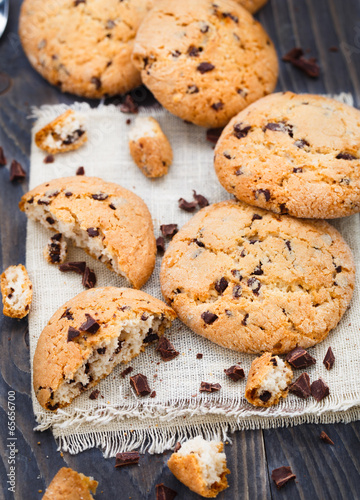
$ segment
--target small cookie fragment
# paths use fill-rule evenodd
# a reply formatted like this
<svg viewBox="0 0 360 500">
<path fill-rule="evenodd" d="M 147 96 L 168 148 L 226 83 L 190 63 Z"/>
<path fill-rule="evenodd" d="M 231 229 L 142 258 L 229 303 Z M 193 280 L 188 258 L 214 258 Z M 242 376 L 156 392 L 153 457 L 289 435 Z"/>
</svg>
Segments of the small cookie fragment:
<svg viewBox="0 0 360 500">
<path fill-rule="evenodd" d="M 135 163 L 145 175 L 150 178 L 156 178 L 167 174 L 169 166 L 171 165 L 173 158 L 173 154 L 171 146 L 167 138 L 161 129 L 159 124 L 153 117 L 137 117 L 129 133 L 129 143 L 130 153 Z"/>
<path fill-rule="evenodd" d="M 228 484 L 226 476 L 230 472 L 226 465 L 226 456 L 223 451 L 224 447 L 223 443 L 218 441 L 206 441 L 200 435 L 182 444 L 180 449 L 172 454 L 167 464 L 170 470 L 175 476 L 180 481 L 184 484 L 191 490 L 200 495 L 207 498 L 215 498 L 219 492 L 227 488 Z"/>
<path fill-rule="evenodd" d="M 278 489 L 282 488 L 288 481 L 296 479 L 296 475 L 292 473 L 291 467 L 287 466 L 282 466 L 272 471 L 271 477 L 275 483 Z"/>
<path fill-rule="evenodd" d="M 32 285 L 26 269 L 22 264 L 15 266 L 9 266 L 1 275 L 1 289 L 3 305 L 3 314 L 6 316 L 20 319 L 25 317 L 29 312 L 33 294 Z"/>
<path fill-rule="evenodd" d="M 88 477 L 69 468 L 62 467 L 55 476 L 46 490 L 42 500 L 52 500 L 57 499 L 68 500 L 78 498 L 84 500 L 90 500 L 95 498 L 91 495 L 96 493 L 98 482 L 91 477 Z"/>
<path fill-rule="evenodd" d="M 36 133 L 35 138 L 36 145 L 41 149 L 51 154 L 61 153 L 78 149 L 81 146 L 87 141 L 87 133 L 84 124 L 84 120 L 82 116 L 70 109 L 59 116 Z"/>
<path fill-rule="evenodd" d="M 249 403 L 255 406 L 268 407 L 278 404 L 281 398 L 286 398 L 288 393 L 288 386 L 293 378 L 293 373 L 289 365 L 280 358 L 269 353 L 265 353 L 260 357 L 256 358 L 252 363 L 248 377 L 245 392 L 245 396 Z"/>
<path fill-rule="evenodd" d="M 43 253 L 46 261 L 50 264 L 61 264 L 65 261 L 67 253 L 67 244 L 61 233 L 57 233 L 49 239 L 48 243 L 44 249 Z"/>
</svg>

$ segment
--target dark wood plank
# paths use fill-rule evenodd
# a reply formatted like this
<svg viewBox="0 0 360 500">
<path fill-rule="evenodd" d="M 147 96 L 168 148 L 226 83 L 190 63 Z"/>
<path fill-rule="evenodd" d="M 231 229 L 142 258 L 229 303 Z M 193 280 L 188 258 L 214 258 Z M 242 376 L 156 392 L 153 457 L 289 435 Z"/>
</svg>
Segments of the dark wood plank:
<svg viewBox="0 0 360 500">
<path fill-rule="evenodd" d="M 30 398 L 30 377 L 27 320 L 11 320 L 0 315 L 0 370 L 1 374 L 0 409 L 0 475 L 3 487 L 0 498 L 22 500 L 40 499 L 44 490 L 60 467 L 68 465 L 88 475 L 93 475 L 100 483 L 96 498 L 142 500 L 155 498 L 155 485 L 161 481 L 179 492 L 178 498 L 194 499 L 199 497 L 191 493 L 173 477 L 166 466 L 169 454 L 142 457 L 141 466 L 114 470 L 114 459 L 105 460 L 99 450 L 93 449 L 75 456 L 65 453 L 61 457 L 50 430 L 42 433 L 32 431 L 35 425 Z M 330 426 L 306 425 L 285 429 L 238 432 L 233 437 L 233 444 L 225 447 L 231 472 L 229 478 L 230 488 L 218 496 L 219 500 L 286 498 L 320 498 L 343 499 L 359 498 L 356 488 L 360 481 L 359 470 L 359 446 L 360 422 L 346 425 L 340 424 Z M 302 0 L 271 0 L 258 16 L 275 42 L 280 57 L 297 44 L 310 51 L 308 55 L 318 57 L 322 70 L 320 79 L 313 80 L 288 64 L 281 62 L 278 90 L 290 89 L 297 92 L 332 93 L 343 91 L 352 92 L 360 105 L 360 2 L 356 0 Z M 0 95 L 0 145 L 4 146 L 8 159 L 16 158 L 28 169 L 28 159 L 30 148 L 30 123 L 27 119 L 31 106 L 45 103 L 72 102 L 75 98 L 51 86 L 32 70 L 22 51 L 17 33 L 18 14 L 21 0 L 12 0 L 10 21 L 4 36 L 0 41 L 0 71 L 10 76 L 12 85 L 7 93 Z M 27 182 L 12 185 L 8 179 L 8 166 L 0 169 L 0 269 L 25 260 L 26 217 L 17 209 L 18 200 L 27 189 Z M 8 390 L 16 391 L 17 483 L 15 496 L 8 492 L 5 483 L 8 470 L 6 440 Z M 273 468 L 290 464 L 298 477 L 297 482 L 277 491 L 269 477 Z M 143 89 L 131 93 L 138 102 L 152 103 L 150 93 Z M 335 440 L 335 448 L 319 442 L 318 436 L 323 429 Z M 329 51 L 330 46 L 336 46 L 343 50 L 334 53 Z M 119 103 L 122 99 L 117 97 L 108 101 Z"/>
</svg>

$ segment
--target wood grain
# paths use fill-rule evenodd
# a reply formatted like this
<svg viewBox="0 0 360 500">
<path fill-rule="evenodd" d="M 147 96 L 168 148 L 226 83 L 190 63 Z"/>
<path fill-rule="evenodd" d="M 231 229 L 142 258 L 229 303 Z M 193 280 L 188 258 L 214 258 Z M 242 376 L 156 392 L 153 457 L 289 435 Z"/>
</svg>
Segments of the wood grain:
<svg viewBox="0 0 360 500">
<path fill-rule="evenodd" d="M 200 497 L 191 493 L 172 476 L 165 464 L 170 454 L 141 456 L 141 466 L 114 470 L 114 459 L 105 460 L 98 449 L 88 450 L 74 457 L 65 452 L 61 457 L 50 431 L 40 433 L 32 431 L 35 425 L 30 396 L 30 375 L 27 324 L 27 320 L 12 320 L 0 315 L 0 376 L 0 476 L 3 484 L 0 499 L 32 500 L 41 498 L 46 487 L 60 467 L 67 465 L 99 480 L 98 499 L 142 500 L 155 499 L 155 485 L 161 482 L 178 491 L 178 499 L 194 500 Z M 308 425 L 273 430 L 238 432 L 233 437 L 233 444 L 225 446 L 231 472 L 229 478 L 230 488 L 219 495 L 219 500 L 315 499 L 348 500 L 360 498 L 359 449 L 360 424 Z M 299 92 L 327 93 L 352 92 L 356 104 L 360 106 L 360 2 L 356 0 L 271 0 L 258 16 L 274 41 L 280 56 L 297 45 L 308 51 L 306 55 L 316 57 L 320 60 L 321 76 L 317 79 L 311 79 L 289 64 L 280 61 L 280 76 L 277 89 Z M 0 43 L 0 72 L 11 77 L 11 88 L 0 96 L 0 144 L 4 149 L 9 162 L 8 167 L 0 167 L 0 269 L 25 260 L 25 243 L 26 223 L 25 216 L 16 208 L 21 196 L 27 189 L 27 182 L 9 183 L 9 163 L 15 157 L 28 171 L 29 163 L 31 121 L 27 119 L 31 106 L 63 102 L 72 103 L 75 97 L 60 92 L 46 82 L 33 70 L 23 54 L 17 34 L 18 16 L 21 0 L 12 0 L 8 27 Z M 7 490 L 7 394 L 9 389 L 16 391 L 17 478 L 15 496 Z M 271 470 L 282 465 L 291 465 L 298 479 L 278 491 L 270 478 Z M 135 100 L 153 105 L 151 94 L 143 88 L 133 93 Z M 335 446 L 326 445 L 318 438 L 322 429 L 334 440 Z M 106 101 L 118 103 L 122 100 L 117 97 Z M 330 52 L 329 47 L 338 47 L 338 52 Z"/>
</svg>

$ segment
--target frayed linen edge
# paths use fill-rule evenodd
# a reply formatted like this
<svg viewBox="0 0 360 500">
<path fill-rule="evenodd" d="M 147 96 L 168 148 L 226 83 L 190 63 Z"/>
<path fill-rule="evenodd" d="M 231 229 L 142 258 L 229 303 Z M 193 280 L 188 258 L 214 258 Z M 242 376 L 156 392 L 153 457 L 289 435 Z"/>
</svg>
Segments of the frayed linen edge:
<svg viewBox="0 0 360 500">
<path fill-rule="evenodd" d="M 344 412 L 330 412 L 321 415 L 309 414 L 291 418 L 287 417 L 270 418 L 270 419 L 258 417 L 254 418 L 240 418 L 236 420 L 220 422 L 206 422 L 194 424 L 190 423 L 178 425 L 172 425 L 166 428 L 154 427 L 146 429 L 139 429 L 123 431 L 95 431 L 65 435 L 54 430 L 54 436 L 58 446 L 58 450 L 72 454 L 76 454 L 95 447 L 101 449 L 105 458 L 114 457 L 117 453 L 137 449 L 140 453 L 159 454 L 167 450 L 172 450 L 177 442 L 183 442 L 200 434 L 207 440 L 219 440 L 231 442 L 229 435 L 236 431 L 267 429 L 293 426 L 303 424 L 320 424 L 349 423 L 360 419 L 360 406 Z"/>
</svg>

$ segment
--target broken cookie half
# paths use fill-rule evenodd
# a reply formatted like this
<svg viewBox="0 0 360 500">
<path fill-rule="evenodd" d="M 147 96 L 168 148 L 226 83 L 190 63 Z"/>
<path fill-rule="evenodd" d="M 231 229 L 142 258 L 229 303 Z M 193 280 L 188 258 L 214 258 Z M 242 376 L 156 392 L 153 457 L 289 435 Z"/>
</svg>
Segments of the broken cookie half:
<svg viewBox="0 0 360 500">
<path fill-rule="evenodd" d="M 3 305 L 3 314 L 6 316 L 20 319 L 25 317 L 29 312 L 33 294 L 32 285 L 26 269 L 22 264 L 15 266 L 9 266 L 1 275 L 1 289 Z"/>
<path fill-rule="evenodd" d="M 286 398 L 288 393 L 288 387 L 293 377 L 293 373 L 288 363 L 277 356 L 274 356 L 270 353 L 265 353 L 260 357 L 256 358 L 252 363 L 248 377 L 245 392 L 245 396 L 249 403 L 255 406 L 268 407 L 278 404 L 281 398 Z"/>
<path fill-rule="evenodd" d="M 113 271 L 127 279 L 134 288 L 141 288 L 149 278 L 154 268 L 156 255 L 156 244 L 150 212 L 142 199 L 130 191 L 114 183 L 106 182 L 99 178 L 82 176 L 76 176 L 51 180 L 35 188 L 23 196 L 19 205 L 20 209 L 31 219 L 39 221 L 47 228 L 61 234 L 75 245 L 86 250 L 92 256 L 102 262 Z"/>
<path fill-rule="evenodd" d="M 75 500 L 73 499 L 90 500 L 95 498 L 91 495 L 96 493 L 98 482 L 91 477 L 88 477 L 69 468 L 62 467 L 54 477 L 41 500 Z"/>
<path fill-rule="evenodd" d="M 82 115 L 69 109 L 37 132 L 35 136 L 35 144 L 41 149 L 51 154 L 62 153 L 78 149 L 81 146 L 87 141 L 87 133 L 85 128 L 84 119 Z"/>
<path fill-rule="evenodd" d="M 180 481 L 184 484 L 191 490 L 200 495 L 207 498 L 215 498 L 217 494 L 227 488 L 228 484 L 226 476 L 230 472 L 226 464 L 226 456 L 223 450 L 224 446 L 222 442 L 218 441 L 206 441 L 201 436 L 197 436 L 181 445 L 176 452 L 172 454 L 167 464 L 170 470 L 176 477 Z"/>
<path fill-rule="evenodd" d="M 93 387 L 103 378 L 110 374 L 116 365 L 128 362 L 144 350 L 145 346 L 162 336 L 176 316 L 175 312 L 161 301 L 141 291 L 125 288 L 105 287 L 84 291 L 63 305 L 53 316 L 39 337 L 33 361 L 33 380 L 34 390 L 39 402 L 44 408 L 52 411 L 67 406 L 76 396 Z"/>
</svg>

